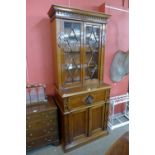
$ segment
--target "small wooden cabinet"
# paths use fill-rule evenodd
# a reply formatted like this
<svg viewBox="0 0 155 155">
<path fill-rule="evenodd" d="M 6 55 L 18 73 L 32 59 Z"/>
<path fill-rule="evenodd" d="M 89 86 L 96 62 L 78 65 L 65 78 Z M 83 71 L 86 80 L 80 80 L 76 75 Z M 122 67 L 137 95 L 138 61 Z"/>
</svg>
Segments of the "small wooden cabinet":
<svg viewBox="0 0 155 155">
<path fill-rule="evenodd" d="M 108 103 L 110 91 L 110 85 L 103 83 L 105 41 L 106 25 L 109 15 L 104 14 L 96 12 L 85 11 L 81 10 L 54 5 L 50 9 L 48 13 L 51 20 L 52 36 L 52 43 L 54 58 L 55 88 L 55 100 L 59 108 L 60 116 L 61 138 L 65 151 L 69 150 L 73 148 L 88 142 L 102 135 L 106 135 L 107 131 L 108 109 L 109 103 Z"/>
<path fill-rule="evenodd" d="M 58 145 L 59 143 L 59 138 L 58 125 L 57 108 L 52 98 L 50 97 L 48 101 L 48 103 L 41 103 L 32 105 L 28 105 L 26 109 L 26 149 L 27 151 L 32 149 L 38 147 L 49 144 Z"/>
</svg>

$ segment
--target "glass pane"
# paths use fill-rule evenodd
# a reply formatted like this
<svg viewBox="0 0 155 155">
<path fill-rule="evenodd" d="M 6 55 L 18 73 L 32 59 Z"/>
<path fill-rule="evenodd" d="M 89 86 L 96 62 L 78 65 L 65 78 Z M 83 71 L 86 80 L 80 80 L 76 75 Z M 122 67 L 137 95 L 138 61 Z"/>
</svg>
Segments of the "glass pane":
<svg viewBox="0 0 155 155">
<path fill-rule="evenodd" d="M 86 27 L 86 34 L 85 38 L 86 42 L 86 61 L 85 76 L 85 80 L 90 79 L 97 79 L 98 77 L 98 71 L 99 55 L 99 51 L 100 35 L 100 26 L 88 25 Z"/>
<path fill-rule="evenodd" d="M 64 76 L 65 74 L 65 83 L 77 82 L 80 81 L 80 72 L 81 68 L 80 61 L 80 53 L 75 53 L 65 52 L 64 55 L 65 63 L 64 68 L 65 72 Z"/>
<path fill-rule="evenodd" d="M 79 82 L 81 81 L 80 76 L 81 70 L 80 55 L 81 37 L 81 23 L 67 22 L 66 20 L 64 23 L 64 32 L 61 33 L 58 39 L 58 43 L 60 48 L 63 48 L 64 56 L 64 83 L 68 83 Z"/>
</svg>

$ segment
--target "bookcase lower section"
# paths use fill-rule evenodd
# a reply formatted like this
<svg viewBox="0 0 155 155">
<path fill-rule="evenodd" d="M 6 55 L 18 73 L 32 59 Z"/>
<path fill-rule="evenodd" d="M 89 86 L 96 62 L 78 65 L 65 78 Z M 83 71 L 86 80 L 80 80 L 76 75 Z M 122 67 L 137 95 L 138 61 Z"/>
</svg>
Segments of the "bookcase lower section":
<svg viewBox="0 0 155 155">
<path fill-rule="evenodd" d="M 108 102 L 110 90 L 109 88 L 101 87 L 100 89 L 96 89 L 88 92 L 84 91 L 79 91 L 79 92 L 61 96 L 59 92 L 55 94 L 55 100 L 59 110 L 59 125 L 61 130 L 60 134 L 61 140 L 62 146 L 63 144 L 64 151 L 68 151 L 80 146 L 91 141 L 100 137 L 108 134 L 107 128 L 109 109 L 109 102 Z"/>
</svg>

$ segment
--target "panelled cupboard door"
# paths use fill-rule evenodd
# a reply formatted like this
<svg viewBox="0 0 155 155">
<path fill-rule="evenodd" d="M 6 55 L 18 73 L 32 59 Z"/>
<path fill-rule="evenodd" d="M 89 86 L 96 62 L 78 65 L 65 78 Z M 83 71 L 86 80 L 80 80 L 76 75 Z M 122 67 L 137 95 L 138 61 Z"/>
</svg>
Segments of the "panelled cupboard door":
<svg viewBox="0 0 155 155">
<path fill-rule="evenodd" d="M 69 133 L 70 141 L 76 140 L 82 138 L 87 137 L 88 133 L 88 109 L 81 109 L 83 110 L 79 110 L 75 112 L 72 112 L 69 116 Z"/>
<path fill-rule="evenodd" d="M 91 136 L 91 135 L 104 130 L 104 122 L 105 108 L 105 104 L 103 104 L 101 105 L 95 106 L 89 109 L 89 128 L 88 135 Z"/>
<path fill-rule="evenodd" d="M 69 116 L 69 132 L 70 142 L 71 142 L 78 139 L 90 136 L 95 133 L 100 132 L 104 130 L 104 126 L 105 110 L 105 105 L 104 103 L 101 105 L 99 105 L 89 108 L 82 109 L 75 112 L 72 112 Z"/>
<path fill-rule="evenodd" d="M 73 85 L 82 84 L 82 48 L 83 44 L 82 39 L 82 33 L 83 23 L 79 21 L 68 20 L 58 19 L 57 21 L 58 25 L 57 30 L 58 34 L 57 41 L 59 51 L 61 59 L 60 62 L 61 60 L 61 80 L 64 87 L 68 87 Z"/>
</svg>

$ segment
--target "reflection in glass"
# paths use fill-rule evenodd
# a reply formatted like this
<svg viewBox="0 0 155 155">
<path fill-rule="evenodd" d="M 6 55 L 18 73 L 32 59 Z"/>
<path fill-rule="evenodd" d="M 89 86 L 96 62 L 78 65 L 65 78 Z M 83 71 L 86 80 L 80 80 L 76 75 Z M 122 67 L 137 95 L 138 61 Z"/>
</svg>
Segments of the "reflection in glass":
<svg viewBox="0 0 155 155">
<path fill-rule="evenodd" d="M 64 31 L 61 33 L 60 34 L 58 38 L 58 46 L 63 49 L 64 55 L 64 79 L 65 77 L 64 82 L 67 83 L 79 82 L 81 80 L 80 77 L 81 68 L 80 61 L 80 55 L 81 37 L 81 23 L 67 22 L 68 21 L 64 22 Z"/>
<path fill-rule="evenodd" d="M 90 79 L 98 78 L 98 67 L 99 49 L 100 33 L 100 27 L 98 26 L 91 25 L 87 25 L 86 28 L 86 39 L 85 37 L 86 41 L 86 67 L 85 71 L 86 73 L 85 80 Z"/>
</svg>

